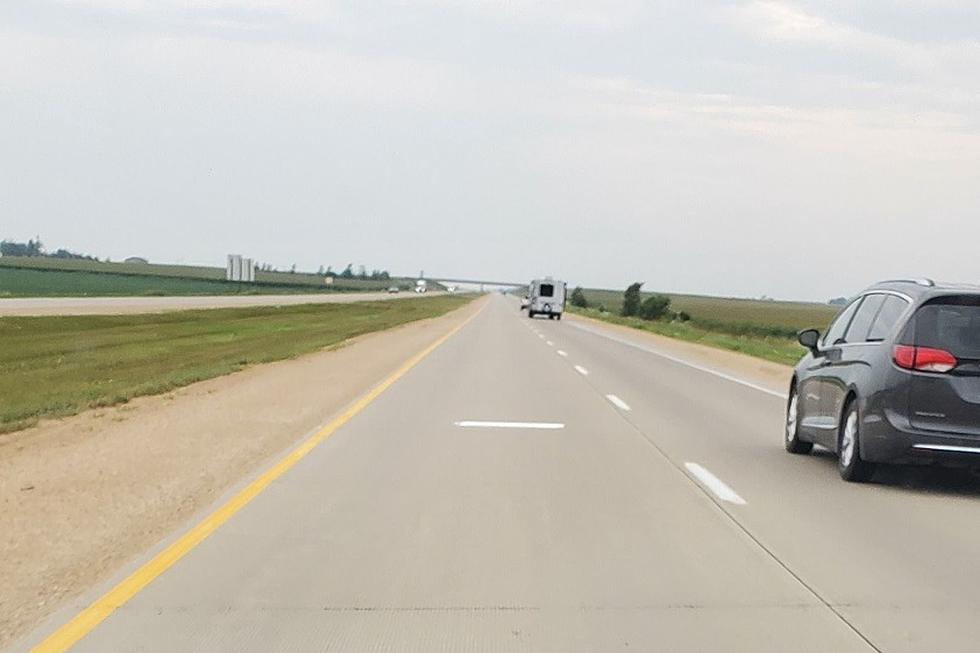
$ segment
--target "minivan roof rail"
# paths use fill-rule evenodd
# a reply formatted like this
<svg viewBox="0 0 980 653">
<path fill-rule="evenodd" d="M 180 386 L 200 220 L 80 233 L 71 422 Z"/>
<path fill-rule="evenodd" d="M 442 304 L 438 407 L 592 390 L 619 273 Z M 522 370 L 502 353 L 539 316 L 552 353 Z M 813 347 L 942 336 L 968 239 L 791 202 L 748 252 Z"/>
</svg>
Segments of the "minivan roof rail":
<svg viewBox="0 0 980 653">
<path fill-rule="evenodd" d="M 912 283 L 918 285 L 929 287 L 934 287 L 935 283 L 932 279 L 923 277 L 921 278 L 899 279 L 892 279 L 879 282 L 880 283 Z"/>
</svg>

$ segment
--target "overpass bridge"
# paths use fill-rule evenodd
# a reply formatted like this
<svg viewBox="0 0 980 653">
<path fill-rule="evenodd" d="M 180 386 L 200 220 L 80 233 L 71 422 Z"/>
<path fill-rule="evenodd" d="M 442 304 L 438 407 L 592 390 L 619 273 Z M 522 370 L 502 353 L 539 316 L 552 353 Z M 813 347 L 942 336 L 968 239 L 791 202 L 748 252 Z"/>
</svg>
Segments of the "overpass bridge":
<svg viewBox="0 0 980 653">
<path fill-rule="evenodd" d="M 453 284 L 488 285 L 493 286 L 520 287 L 528 285 L 528 281 L 520 282 L 475 279 L 469 279 L 431 276 L 425 278 L 429 280 L 444 284 L 448 283 Z"/>
</svg>

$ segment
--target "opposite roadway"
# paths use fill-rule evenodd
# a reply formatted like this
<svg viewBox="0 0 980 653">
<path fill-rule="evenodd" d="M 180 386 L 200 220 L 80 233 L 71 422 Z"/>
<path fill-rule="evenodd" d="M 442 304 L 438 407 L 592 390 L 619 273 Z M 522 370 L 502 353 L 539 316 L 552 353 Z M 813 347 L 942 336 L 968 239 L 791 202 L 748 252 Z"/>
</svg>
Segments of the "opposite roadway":
<svg viewBox="0 0 980 653">
<path fill-rule="evenodd" d="M 980 494 L 953 471 L 910 484 L 901 473 L 871 485 L 849 485 L 838 480 L 832 456 L 790 457 L 780 446 L 784 404 L 779 392 L 740 383 L 653 353 L 650 341 L 579 320 L 527 320 L 511 300 L 493 296 L 477 316 L 216 531 L 83 638 L 73 650 L 88 652 L 181 651 L 774 651 L 966 651 L 980 648 Z"/>
<path fill-rule="evenodd" d="M 320 303 L 343 303 L 392 299 L 420 296 L 414 292 L 406 291 L 401 293 L 369 292 L 300 293 L 280 295 L 237 295 L 114 297 L 58 297 L 0 298 L 0 316 L 84 315 L 91 314 L 126 314 L 198 309 L 233 308 Z M 432 295 L 443 294 L 435 290 L 426 294 Z"/>
</svg>

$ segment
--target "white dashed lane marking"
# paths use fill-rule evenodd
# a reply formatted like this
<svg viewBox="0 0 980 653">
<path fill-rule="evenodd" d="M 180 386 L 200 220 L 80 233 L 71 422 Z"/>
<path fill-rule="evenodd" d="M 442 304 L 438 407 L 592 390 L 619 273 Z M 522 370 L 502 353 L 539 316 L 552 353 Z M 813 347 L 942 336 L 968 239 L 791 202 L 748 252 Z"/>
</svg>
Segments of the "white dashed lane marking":
<svg viewBox="0 0 980 653">
<path fill-rule="evenodd" d="M 700 483 L 721 500 L 738 505 L 745 505 L 746 501 L 740 496 L 730 487 L 709 471 L 697 463 L 686 462 L 685 467 Z"/>
<path fill-rule="evenodd" d="M 465 420 L 456 422 L 454 425 L 465 428 L 494 428 L 517 429 L 537 429 L 552 430 L 561 429 L 565 427 L 564 423 L 532 422 L 500 421 L 487 421 Z"/>
<path fill-rule="evenodd" d="M 615 395 L 613 394 L 607 394 L 606 397 L 610 402 L 618 408 L 624 411 L 630 411 L 631 409 L 629 405 L 624 401 Z"/>
</svg>

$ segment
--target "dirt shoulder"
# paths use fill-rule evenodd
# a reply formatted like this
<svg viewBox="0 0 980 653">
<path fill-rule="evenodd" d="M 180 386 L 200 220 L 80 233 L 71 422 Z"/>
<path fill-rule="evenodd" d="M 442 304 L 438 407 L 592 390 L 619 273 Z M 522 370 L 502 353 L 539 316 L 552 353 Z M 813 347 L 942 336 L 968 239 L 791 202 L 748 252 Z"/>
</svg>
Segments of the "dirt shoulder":
<svg viewBox="0 0 980 653">
<path fill-rule="evenodd" d="M 567 314 L 568 318 L 583 325 L 611 332 L 633 341 L 642 343 L 646 342 L 658 351 L 696 365 L 700 365 L 759 385 L 777 392 L 787 392 L 792 374 L 792 367 L 737 352 L 721 349 L 664 336 L 575 314 Z M 801 347 L 800 356 L 804 353 Z"/>
<path fill-rule="evenodd" d="M 140 398 L 115 408 L 88 411 L 70 418 L 44 422 L 0 443 L 0 648 L 8 645 L 64 603 L 99 582 L 167 536 L 220 497 L 224 491 L 308 434 L 387 376 L 411 356 L 442 336 L 482 307 L 484 298 L 439 318 L 414 323 L 348 341 L 343 346 L 197 383 L 164 395 Z"/>
</svg>

